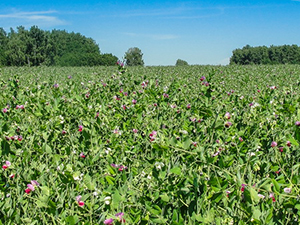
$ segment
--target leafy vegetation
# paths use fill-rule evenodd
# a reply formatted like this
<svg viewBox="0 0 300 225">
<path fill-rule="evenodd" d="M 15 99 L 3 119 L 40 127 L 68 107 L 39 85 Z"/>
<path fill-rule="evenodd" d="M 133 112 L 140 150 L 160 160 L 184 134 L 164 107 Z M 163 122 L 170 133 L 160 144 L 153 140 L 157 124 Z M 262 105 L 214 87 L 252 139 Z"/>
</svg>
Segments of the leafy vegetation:
<svg viewBox="0 0 300 225">
<path fill-rule="evenodd" d="M 179 59 L 177 60 L 175 65 L 178 66 L 184 66 L 188 65 L 188 64 L 185 60 Z"/>
<path fill-rule="evenodd" d="M 89 66 L 110 65 L 114 65 L 118 58 L 110 54 L 100 54 L 100 49 L 93 39 L 84 36 L 78 33 L 70 33 L 60 30 L 44 31 L 33 25 L 28 31 L 23 26 L 19 26 L 16 31 L 11 28 L 10 32 L 8 34 L 0 27 L 0 65 L 7 66 L 38 66 L 42 65 L 49 66 Z"/>
<path fill-rule="evenodd" d="M 152 67 L 136 67 L 124 68 L 124 64 L 119 62 L 117 72 L 115 67 L 18 67 L 5 67 L 0 70 L 0 86 L 1 90 L 0 107 L 0 160 L 2 168 L 0 175 L 0 223 L 5 224 L 205 224 L 299 224 L 300 205 L 299 198 L 299 144 L 300 140 L 299 79 L 300 67 L 296 65 L 266 66 L 226 66 Z"/>
<path fill-rule="evenodd" d="M 233 51 L 233 55 L 230 59 L 230 64 L 246 65 L 251 64 L 300 64 L 300 47 L 296 45 L 271 46 L 269 47 L 264 46 L 254 47 L 249 46 L 251 45 L 246 45 L 241 49 L 237 49 Z"/>
</svg>

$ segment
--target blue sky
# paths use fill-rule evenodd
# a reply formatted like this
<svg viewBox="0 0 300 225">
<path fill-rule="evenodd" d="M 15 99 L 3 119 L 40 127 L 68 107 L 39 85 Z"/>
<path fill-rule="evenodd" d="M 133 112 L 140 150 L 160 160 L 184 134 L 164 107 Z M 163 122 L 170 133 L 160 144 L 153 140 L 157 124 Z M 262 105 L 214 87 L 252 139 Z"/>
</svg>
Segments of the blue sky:
<svg viewBox="0 0 300 225">
<path fill-rule="evenodd" d="M 177 59 L 184 59 L 190 64 L 210 64 L 214 65 L 227 64 L 234 49 L 241 48 L 247 44 L 253 46 L 295 44 L 300 45 L 300 0 L 238 1 L 225 0 L 217 1 L 186 1 L 174 0 L 170 1 L 156 0 L 151 1 L 123 0 L 106 1 L 86 0 L 82 1 L 76 0 L 54 0 L 50 1 L 36 0 L 25 1 L 21 0 L 0 0 L 0 26 L 8 32 L 10 27 L 15 28 L 21 25 L 28 29 L 33 25 L 37 25 L 41 29 L 46 30 L 59 29 L 77 32 L 94 39 L 99 46 L 102 53 L 111 53 L 121 59 L 130 47 L 137 47 L 142 50 L 145 65 L 174 65 Z"/>
</svg>

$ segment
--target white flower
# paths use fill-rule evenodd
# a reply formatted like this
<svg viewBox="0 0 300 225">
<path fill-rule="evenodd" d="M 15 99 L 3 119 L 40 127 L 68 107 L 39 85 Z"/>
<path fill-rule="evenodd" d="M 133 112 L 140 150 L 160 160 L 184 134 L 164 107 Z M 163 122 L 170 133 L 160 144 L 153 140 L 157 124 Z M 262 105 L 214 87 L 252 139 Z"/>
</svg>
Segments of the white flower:
<svg viewBox="0 0 300 225">
<path fill-rule="evenodd" d="M 160 162 L 156 162 L 155 165 L 157 170 L 160 170 L 164 165 L 164 163 Z"/>
<path fill-rule="evenodd" d="M 104 198 L 104 203 L 107 205 L 109 205 L 111 201 L 111 197 L 109 196 L 108 196 Z"/>
<path fill-rule="evenodd" d="M 290 188 L 284 188 L 284 192 L 287 193 L 291 193 L 292 189 Z"/>
<path fill-rule="evenodd" d="M 260 194 L 258 194 L 258 197 L 264 199 L 266 197 L 264 195 Z"/>
<path fill-rule="evenodd" d="M 106 154 L 109 154 L 111 150 L 111 148 L 107 148 L 105 151 Z"/>
<path fill-rule="evenodd" d="M 74 176 L 74 178 L 73 176 L 74 180 L 80 180 L 79 176 Z"/>
</svg>

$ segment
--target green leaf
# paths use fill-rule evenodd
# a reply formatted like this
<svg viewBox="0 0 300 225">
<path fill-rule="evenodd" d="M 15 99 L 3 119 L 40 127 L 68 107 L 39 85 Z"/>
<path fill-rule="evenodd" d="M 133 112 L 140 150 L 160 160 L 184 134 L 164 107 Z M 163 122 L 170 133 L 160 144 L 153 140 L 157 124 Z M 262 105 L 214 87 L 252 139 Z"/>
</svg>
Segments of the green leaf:
<svg viewBox="0 0 300 225">
<path fill-rule="evenodd" d="M 40 187 L 41 189 L 43 194 L 47 196 L 50 196 L 50 189 L 46 186 L 42 186 Z"/>
<path fill-rule="evenodd" d="M 173 173 L 177 175 L 181 175 L 181 169 L 179 167 L 175 167 L 171 169 L 170 172 L 171 173 Z"/>
<path fill-rule="evenodd" d="M 105 176 L 106 181 L 107 181 L 109 184 L 114 185 L 115 181 L 115 179 L 113 177 L 109 176 Z"/>
<path fill-rule="evenodd" d="M 69 225 L 73 225 L 77 224 L 79 220 L 77 215 L 73 216 L 68 216 L 66 219 L 67 224 Z"/>
<path fill-rule="evenodd" d="M 49 154 L 52 153 L 52 149 L 51 148 L 48 144 L 44 143 L 42 148 L 43 152 L 45 152 Z"/>
<path fill-rule="evenodd" d="M 299 146 L 298 142 L 293 138 L 291 138 L 287 139 L 291 142 L 291 144 L 296 146 L 297 148 Z"/>
<path fill-rule="evenodd" d="M 253 202 L 257 203 L 258 201 L 259 203 L 260 198 L 259 200 L 258 194 L 256 190 L 254 188 L 250 187 L 249 189 L 251 198 Z"/>
<path fill-rule="evenodd" d="M 169 198 L 167 194 L 165 193 L 161 195 L 160 196 L 161 200 L 165 202 L 169 202 Z"/>
<path fill-rule="evenodd" d="M 280 192 L 280 186 L 278 182 L 274 179 L 272 179 L 272 182 L 274 186 L 276 191 L 279 192 Z"/>
<path fill-rule="evenodd" d="M 184 149 L 186 149 L 190 148 L 190 146 L 192 142 L 190 139 L 186 139 L 183 143 L 183 145 L 182 145 Z"/>
</svg>

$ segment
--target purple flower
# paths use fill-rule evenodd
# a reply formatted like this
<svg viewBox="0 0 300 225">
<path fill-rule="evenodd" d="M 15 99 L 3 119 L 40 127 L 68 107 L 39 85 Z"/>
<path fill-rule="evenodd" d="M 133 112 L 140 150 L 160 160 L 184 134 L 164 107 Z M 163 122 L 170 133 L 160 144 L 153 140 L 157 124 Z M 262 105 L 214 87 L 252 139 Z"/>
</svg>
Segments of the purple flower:
<svg viewBox="0 0 300 225">
<path fill-rule="evenodd" d="M 108 225 L 112 225 L 113 221 L 113 219 L 111 218 L 107 219 L 104 221 L 104 224 Z"/>
<path fill-rule="evenodd" d="M 295 124 L 296 126 L 300 126 L 300 121 L 296 121 Z"/>
<path fill-rule="evenodd" d="M 2 109 L 3 113 L 7 113 L 8 109 L 6 108 L 4 108 Z"/>
<path fill-rule="evenodd" d="M 277 142 L 273 141 L 271 144 L 271 147 L 276 147 L 277 146 Z"/>
</svg>

